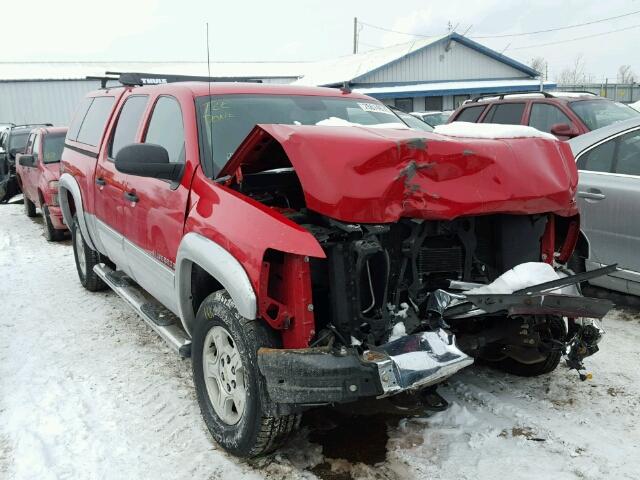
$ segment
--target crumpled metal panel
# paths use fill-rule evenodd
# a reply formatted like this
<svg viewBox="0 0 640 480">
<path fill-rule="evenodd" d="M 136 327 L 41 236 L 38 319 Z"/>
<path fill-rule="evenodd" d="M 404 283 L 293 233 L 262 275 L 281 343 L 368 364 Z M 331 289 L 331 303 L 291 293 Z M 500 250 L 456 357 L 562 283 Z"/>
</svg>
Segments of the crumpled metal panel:
<svg viewBox="0 0 640 480">
<path fill-rule="evenodd" d="M 308 209 L 345 222 L 379 223 L 396 222 L 400 217 L 447 220 L 462 216 L 494 213 L 525 214 L 552 212 L 565 216 L 577 214 L 575 198 L 578 178 L 575 162 L 569 147 L 563 142 L 540 138 L 502 139 L 462 139 L 411 130 L 379 129 L 356 127 L 257 125 L 236 151 L 219 176 L 233 174 L 240 165 L 247 173 L 289 165 L 286 159 L 278 160 L 269 146 L 275 141 L 280 144 L 300 179 Z"/>
</svg>

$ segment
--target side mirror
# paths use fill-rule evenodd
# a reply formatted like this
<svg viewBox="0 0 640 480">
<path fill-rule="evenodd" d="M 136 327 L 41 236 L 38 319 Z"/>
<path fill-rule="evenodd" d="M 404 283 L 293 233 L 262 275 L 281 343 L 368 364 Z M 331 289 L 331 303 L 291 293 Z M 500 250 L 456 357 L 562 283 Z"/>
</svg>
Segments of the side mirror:
<svg viewBox="0 0 640 480">
<path fill-rule="evenodd" d="M 559 123 L 552 125 L 550 133 L 556 136 L 560 136 L 572 138 L 578 136 L 579 132 L 573 126 L 566 123 Z"/>
<path fill-rule="evenodd" d="M 18 162 L 21 166 L 26 167 L 34 167 L 36 163 L 35 158 L 33 155 L 22 154 L 18 159 Z"/>
<path fill-rule="evenodd" d="M 173 182 L 177 182 L 181 179 L 185 165 L 181 163 L 170 163 L 168 152 L 164 147 L 155 144 L 145 143 L 143 144 L 131 144 L 124 147 L 117 153 L 115 160 L 115 166 L 117 170 L 123 173 L 139 176 L 169 180 Z"/>
</svg>

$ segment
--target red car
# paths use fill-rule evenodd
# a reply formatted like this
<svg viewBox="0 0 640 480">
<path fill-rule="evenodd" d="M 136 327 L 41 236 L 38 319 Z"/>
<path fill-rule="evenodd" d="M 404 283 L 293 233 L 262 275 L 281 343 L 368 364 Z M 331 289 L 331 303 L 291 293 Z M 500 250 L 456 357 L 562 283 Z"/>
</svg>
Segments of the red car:
<svg viewBox="0 0 640 480">
<path fill-rule="evenodd" d="M 535 92 L 531 93 L 522 93 L 487 95 L 465 102 L 451 115 L 447 123 L 459 121 L 478 123 L 488 123 L 526 125 L 554 135 L 561 140 L 566 140 L 613 123 L 640 116 L 640 113 L 626 105 L 586 92 Z"/>
<path fill-rule="evenodd" d="M 59 195 L 65 221 L 71 227 L 76 265 L 81 283 L 90 291 L 111 287 L 180 354 L 191 357 L 196 394 L 206 424 L 216 442 L 238 456 L 256 456 L 276 449 L 299 424 L 301 413 L 315 406 L 418 392 L 425 406 L 440 408 L 447 402 L 435 399 L 434 386 L 479 357 L 498 368 L 520 375 L 540 375 L 554 370 L 565 352 L 573 368 L 582 368 L 582 358 L 595 352 L 601 334 L 595 323 L 573 321 L 574 316 L 600 318 L 612 306 L 605 301 L 526 290 L 508 295 L 474 295 L 469 289 L 490 283 L 516 265 L 531 261 L 559 283 L 576 283 L 573 277 L 559 279 L 551 264 L 564 264 L 572 253 L 580 229 L 575 199 L 577 170 L 568 144 L 544 138 L 473 139 L 446 137 L 407 128 L 387 107 L 372 98 L 338 89 L 247 83 L 183 82 L 163 84 L 166 79 L 123 75 L 124 87 L 101 89 L 84 99 L 69 129 L 63 154 Z M 563 316 L 570 317 L 568 337 Z"/>
<path fill-rule="evenodd" d="M 36 217 L 36 208 L 41 208 L 44 217 L 45 237 L 50 241 L 57 241 L 63 239 L 68 227 L 64 223 L 58 200 L 58 181 L 60 174 L 60 164 L 67 127 L 58 127 L 34 128 L 29 135 L 24 154 L 18 154 L 16 158 L 16 171 L 18 182 L 23 193 L 25 212 L 28 217 Z"/>
</svg>

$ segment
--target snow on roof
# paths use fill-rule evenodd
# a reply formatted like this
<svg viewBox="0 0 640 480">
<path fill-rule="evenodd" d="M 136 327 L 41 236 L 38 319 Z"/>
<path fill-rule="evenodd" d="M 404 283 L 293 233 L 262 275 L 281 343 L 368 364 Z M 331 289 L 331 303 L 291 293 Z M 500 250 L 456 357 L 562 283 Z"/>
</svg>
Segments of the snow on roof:
<svg viewBox="0 0 640 480">
<path fill-rule="evenodd" d="M 392 86 L 388 86 L 357 88 L 353 91 L 367 95 L 420 92 L 434 92 L 454 90 L 467 91 L 472 92 L 473 90 L 484 91 L 488 89 L 498 89 L 539 88 L 541 82 L 536 79 L 531 79 L 524 78 L 520 79 L 498 80 L 451 81 L 433 82 Z M 553 82 L 544 82 L 544 87 L 555 86 Z"/>
<path fill-rule="evenodd" d="M 640 111 L 640 101 L 638 101 L 629 105 L 630 107 L 636 109 L 634 110 Z"/>
<path fill-rule="evenodd" d="M 485 123 L 454 122 L 449 124 L 439 125 L 434 128 L 434 133 L 450 136 L 469 138 L 499 139 L 512 138 L 541 138 L 557 140 L 556 137 L 548 133 L 540 131 L 530 126 L 516 125 L 509 125 Z"/>
<path fill-rule="evenodd" d="M 60 80 L 83 79 L 87 76 L 103 76 L 106 71 L 131 72 L 208 76 L 207 62 L 106 62 L 0 62 L 0 81 L 23 80 Z M 297 78 L 303 75 L 309 64 L 305 62 L 211 62 L 211 76 L 230 77 L 285 78 Z"/>
<path fill-rule="evenodd" d="M 344 56 L 324 61 L 316 62 L 310 66 L 304 77 L 296 81 L 297 84 L 310 85 L 335 85 L 350 81 L 359 76 L 381 67 L 391 62 L 436 42 L 447 36 L 442 36 L 422 39 L 362 53 Z"/>
</svg>

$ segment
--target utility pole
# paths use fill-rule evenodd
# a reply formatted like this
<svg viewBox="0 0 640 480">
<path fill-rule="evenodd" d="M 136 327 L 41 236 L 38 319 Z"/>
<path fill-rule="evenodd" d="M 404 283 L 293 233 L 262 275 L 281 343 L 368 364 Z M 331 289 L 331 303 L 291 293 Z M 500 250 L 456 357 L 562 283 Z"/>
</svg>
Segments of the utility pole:
<svg viewBox="0 0 640 480">
<path fill-rule="evenodd" d="M 357 17 L 354 17 L 353 36 L 353 54 L 357 54 L 358 52 L 358 30 L 357 32 L 358 26 L 358 22 Z"/>
</svg>

